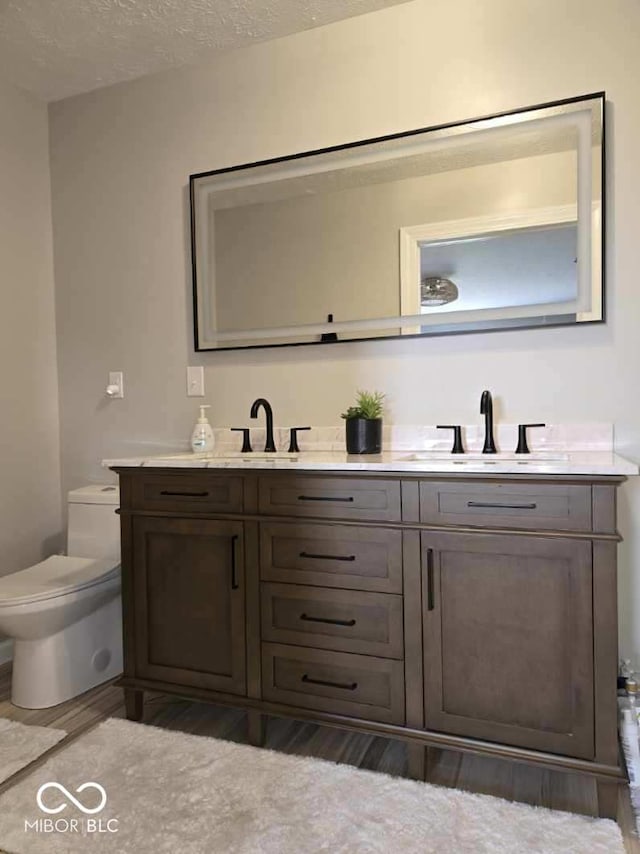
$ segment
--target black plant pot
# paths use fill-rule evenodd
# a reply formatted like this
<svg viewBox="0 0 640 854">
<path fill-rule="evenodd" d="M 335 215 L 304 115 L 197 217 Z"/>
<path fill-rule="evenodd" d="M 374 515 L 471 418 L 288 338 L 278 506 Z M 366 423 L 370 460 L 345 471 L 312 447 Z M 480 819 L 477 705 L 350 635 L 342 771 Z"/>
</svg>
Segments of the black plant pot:
<svg viewBox="0 0 640 854">
<path fill-rule="evenodd" d="M 381 453 L 382 445 L 382 418 L 374 419 L 356 418 L 346 419 L 346 448 L 348 454 L 377 454 Z"/>
</svg>

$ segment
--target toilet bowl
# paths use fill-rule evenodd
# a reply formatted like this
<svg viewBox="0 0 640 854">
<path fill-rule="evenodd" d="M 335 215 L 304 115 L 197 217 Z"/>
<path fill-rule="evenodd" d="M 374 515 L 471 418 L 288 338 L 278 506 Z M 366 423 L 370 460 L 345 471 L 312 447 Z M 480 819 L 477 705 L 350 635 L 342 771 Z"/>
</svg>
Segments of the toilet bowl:
<svg viewBox="0 0 640 854">
<path fill-rule="evenodd" d="M 118 490 L 114 487 L 85 487 L 69 493 L 69 516 L 68 539 L 70 556 L 55 555 L 28 568 L 0 578 L 0 632 L 14 638 L 14 654 L 12 684 L 12 703 L 23 708 L 35 709 L 52 707 L 120 674 L 122 670 L 122 624 L 120 591 L 119 524 L 115 511 L 119 502 Z"/>
</svg>

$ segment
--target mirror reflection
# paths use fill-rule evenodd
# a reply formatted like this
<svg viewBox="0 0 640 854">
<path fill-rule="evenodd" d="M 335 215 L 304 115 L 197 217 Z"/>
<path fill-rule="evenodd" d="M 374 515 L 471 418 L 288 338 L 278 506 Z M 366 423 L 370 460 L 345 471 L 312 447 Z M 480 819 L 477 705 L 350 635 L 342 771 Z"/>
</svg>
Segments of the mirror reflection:
<svg viewBox="0 0 640 854">
<path fill-rule="evenodd" d="M 420 131 L 298 156 L 192 176 L 191 185 L 197 349 L 214 349 L 468 331 L 602 320 L 602 94 L 438 129 Z"/>
</svg>

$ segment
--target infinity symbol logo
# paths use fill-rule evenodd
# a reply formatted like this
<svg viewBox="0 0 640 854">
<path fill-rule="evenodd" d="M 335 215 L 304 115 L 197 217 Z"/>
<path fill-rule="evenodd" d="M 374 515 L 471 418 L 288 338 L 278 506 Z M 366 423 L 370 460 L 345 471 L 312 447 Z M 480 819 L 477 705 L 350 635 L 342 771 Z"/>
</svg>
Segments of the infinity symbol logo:
<svg viewBox="0 0 640 854">
<path fill-rule="evenodd" d="M 98 807 L 92 808 L 87 808 L 70 792 L 63 786 L 57 782 L 49 782 L 42 785 L 38 790 L 36 799 L 39 807 L 42 811 L 48 814 L 57 814 L 61 812 L 66 808 L 67 804 L 63 803 L 57 807 L 53 808 L 49 808 L 44 805 L 42 798 L 43 793 L 48 789 L 56 789 L 62 793 L 66 798 L 85 814 L 90 815 L 98 813 L 105 807 L 107 800 L 107 795 L 105 789 L 99 784 L 95 782 L 87 782 L 81 785 L 77 788 L 76 793 L 79 794 L 89 788 L 94 788 L 101 794 L 101 801 Z"/>
</svg>

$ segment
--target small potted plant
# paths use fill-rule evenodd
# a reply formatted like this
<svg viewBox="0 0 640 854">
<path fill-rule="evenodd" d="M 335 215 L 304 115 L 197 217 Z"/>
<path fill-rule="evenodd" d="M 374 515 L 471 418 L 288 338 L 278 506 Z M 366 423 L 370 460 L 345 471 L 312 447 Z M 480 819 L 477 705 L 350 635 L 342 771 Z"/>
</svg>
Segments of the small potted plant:
<svg viewBox="0 0 640 854">
<path fill-rule="evenodd" d="M 382 447 L 382 421 L 384 394 L 380 392 L 374 392 L 358 391 L 355 406 L 350 406 L 341 416 L 346 421 L 346 446 L 348 454 L 380 454 Z"/>
</svg>

